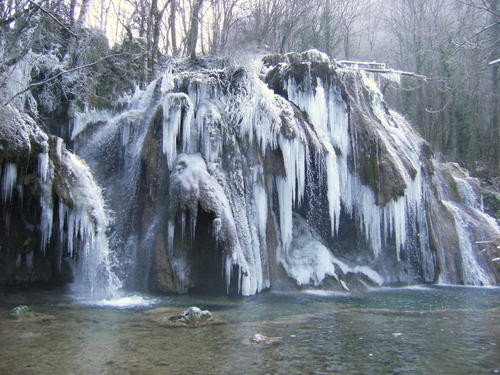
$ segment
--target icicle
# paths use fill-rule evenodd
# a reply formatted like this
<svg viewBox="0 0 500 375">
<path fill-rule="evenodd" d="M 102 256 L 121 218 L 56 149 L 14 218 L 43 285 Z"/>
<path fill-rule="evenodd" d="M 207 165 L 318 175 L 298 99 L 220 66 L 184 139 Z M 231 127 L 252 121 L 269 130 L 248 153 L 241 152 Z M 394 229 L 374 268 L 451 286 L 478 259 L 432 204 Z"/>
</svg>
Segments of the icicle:
<svg viewBox="0 0 500 375">
<path fill-rule="evenodd" d="M 45 152 L 38 154 L 38 174 L 42 182 L 46 182 L 49 166 L 49 157 L 48 152 Z"/>
<path fill-rule="evenodd" d="M 332 235 L 336 235 L 338 232 L 340 216 L 341 205 L 340 200 L 341 196 L 340 191 L 340 179 L 336 157 L 335 153 L 328 153 L 326 158 L 328 199 L 329 205 L 329 213 L 331 225 L 331 231 Z"/>
<path fill-rule="evenodd" d="M 268 210 L 267 195 L 265 190 L 260 184 L 256 184 L 254 188 L 254 194 L 256 207 L 257 219 L 258 227 L 261 235 L 264 239 L 266 237 L 266 233 L 268 214 Z"/>
<path fill-rule="evenodd" d="M 173 255 L 174 247 L 175 224 L 174 218 L 170 217 L 168 221 L 168 237 L 167 248 L 170 256 L 172 256 Z"/>
<path fill-rule="evenodd" d="M 213 234 L 215 238 L 218 245 L 220 245 L 222 240 L 221 235 L 222 224 L 221 219 L 217 217 L 213 220 L 212 225 Z"/>
<path fill-rule="evenodd" d="M 63 149 L 62 151 L 63 141 L 61 138 L 56 138 L 55 149 L 56 155 L 59 161 L 62 161 L 62 155 Z"/>
<path fill-rule="evenodd" d="M 177 154 L 177 137 L 182 128 L 182 151 L 187 148 L 191 133 L 191 122 L 193 114 L 193 107 L 189 98 L 186 94 L 180 93 L 171 93 L 166 95 L 163 104 L 163 152 L 166 156 L 168 165 L 170 170 L 172 169 L 175 158 Z"/>
<path fill-rule="evenodd" d="M 181 243 L 183 242 L 185 238 L 186 220 L 186 215 L 185 211 L 182 211 L 181 214 Z"/>
<path fill-rule="evenodd" d="M 53 220 L 53 170 L 47 153 L 41 153 L 38 157 L 38 173 L 41 183 L 40 210 L 41 208 L 40 217 L 40 246 L 44 254 L 48 244 L 52 236 Z"/>
<path fill-rule="evenodd" d="M 41 248 L 44 253 L 52 235 L 53 217 L 53 213 L 52 198 L 44 194 L 45 196 L 41 198 L 40 202 L 41 208 L 40 226 Z M 47 194 L 52 194 L 51 188 Z"/>
<path fill-rule="evenodd" d="M 295 139 L 290 140 L 282 137 L 280 137 L 279 143 L 283 158 L 285 168 L 286 176 L 282 177 L 280 176 L 276 177 L 276 182 L 278 195 L 281 238 L 283 250 L 286 252 L 290 244 L 292 236 L 292 209 L 294 205 L 299 205 L 302 201 L 305 190 L 306 173 L 305 175 L 306 159 L 305 147 L 299 140 Z"/>
<path fill-rule="evenodd" d="M 3 173 L 1 189 L 3 203 L 5 204 L 11 200 L 12 196 L 13 189 L 16 183 L 17 177 L 17 168 L 16 164 L 12 163 L 5 163 Z"/>
<path fill-rule="evenodd" d="M 289 104 L 277 96 L 257 76 L 250 76 L 248 83 L 248 97 L 236 97 L 229 100 L 237 103 L 231 103 L 232 110 L 227 108 L 231 112 L 236 112 L 234 115 L 240 124 L 240 136 L 248 139 L 249 143 L 253 143 L 254 139 L 259 144 L 262 155 L 266 154 L 267 147 L 269 146 L 274 150 L 277 146 L 277 131 L 281 125 L 281 116 L 284 112 L 289 114 L 288 117 L 293 118 L 293 111 L 289 108 Z"/>
</svg>

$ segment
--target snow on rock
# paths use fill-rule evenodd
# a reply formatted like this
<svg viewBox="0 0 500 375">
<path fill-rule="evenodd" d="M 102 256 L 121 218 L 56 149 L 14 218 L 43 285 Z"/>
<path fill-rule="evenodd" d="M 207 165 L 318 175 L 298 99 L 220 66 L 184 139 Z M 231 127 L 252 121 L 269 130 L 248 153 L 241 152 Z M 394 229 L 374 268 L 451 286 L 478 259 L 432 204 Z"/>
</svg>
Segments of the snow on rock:
<svg viewBox="0 0 500 375">
<path fill-rule="evenodd" d="M 2 153 L 1 159 L 6 160 L 12 160 L 19 157 L 25 159 L 38 153 L 46 153 L 48 150 L 48 136 L 43 132 L 40 129 L 30 117 L 17 109 L 12 105 L 6 105 L 0 111 L 0 149 Z"/>
</svg>

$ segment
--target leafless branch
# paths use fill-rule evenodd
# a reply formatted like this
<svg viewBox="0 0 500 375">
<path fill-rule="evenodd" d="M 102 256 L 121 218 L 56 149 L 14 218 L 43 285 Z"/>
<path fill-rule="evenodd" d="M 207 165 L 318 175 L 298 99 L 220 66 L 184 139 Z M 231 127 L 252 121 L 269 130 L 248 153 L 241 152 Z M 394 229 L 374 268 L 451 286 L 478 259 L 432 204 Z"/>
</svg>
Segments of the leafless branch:
<svg viewBox="0 0 500 375">
<path fill-rule="evenodd" d="M 460 0 L 454 0 L 462 4 L 479 10 L 487 12 L 495 16 L 496 17 L 500 17 L 500 15 L 491 9 L 485 6 L 482 6 L 474 4 L 473 2 Z"/>
</svg>

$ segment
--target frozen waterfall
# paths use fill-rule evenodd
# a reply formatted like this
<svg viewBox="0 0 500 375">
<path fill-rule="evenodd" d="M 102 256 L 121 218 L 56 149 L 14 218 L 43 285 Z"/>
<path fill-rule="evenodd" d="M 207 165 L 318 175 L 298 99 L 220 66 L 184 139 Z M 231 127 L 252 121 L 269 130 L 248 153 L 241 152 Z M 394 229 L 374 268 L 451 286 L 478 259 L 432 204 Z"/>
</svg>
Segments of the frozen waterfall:
<svg viewBox="0 0 500 375">
<path fill-rule="evenodd" d="M 278 280 L 288 276 L 298 285 L 322 286 L 328 278 L 335 280 L 340 290 L 359 285 L 435 282 L 442 273 L 453 273 L 446 259 L 459 256 L 450 244 L 443 241 L 431 202 L 440 202 L 437 170 L 431 168 L 429 147 L 413 130 L 403 117 L 387 108 L 374 76 L 355 69 L 344 69 L 316 50 L 301 54 L 268 56 L 247 68 L 235 67 L 183 70 L 173 64 L 166 72 L 143 89 L 121 99 L 119 109 L 91 110 L 77 115 L 72 134 L 77 152 L 91 167 L 115 216 L 112 248 L 120 256 L 126 287 L 173 292 L 212 287 L 220 292 L 251 295 L 270 287 Z M 492 278 L 485 261 L 474 261 L 479 255 L 474 245 L 467 246 L 462 232 L 470 231 L 463 223 L 462 208 L 452 209 L 458 229 L 448 238 L 456 238 L 459 250 L 467 247 L 464 268 L 482 270 L 464 278 L 464 283 L 489 284 Z M 459 183 L 463 204 L 477 206 L 477 196 L 465 180 Z M 492 233 L 499 230 L 494 222 L 484 219 Z"/>
</svg>

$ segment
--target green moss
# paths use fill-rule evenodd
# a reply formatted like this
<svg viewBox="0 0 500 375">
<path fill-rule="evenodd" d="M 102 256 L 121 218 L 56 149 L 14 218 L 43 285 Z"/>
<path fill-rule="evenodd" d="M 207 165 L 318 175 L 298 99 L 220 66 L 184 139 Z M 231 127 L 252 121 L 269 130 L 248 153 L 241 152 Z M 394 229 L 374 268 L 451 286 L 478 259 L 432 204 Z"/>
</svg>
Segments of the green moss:
<svg viewBox="0 0 500 375">
<path fill-rule="evenodd" d="M 108 98 L 92 93 L 91 92 L 88 96 L 87 101 L 90 107 L 98 109 L 107 109 L 111 108 L 112 104 L 110 100 Z"/>
</svg>

